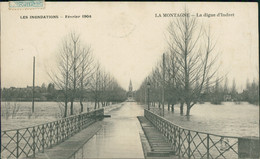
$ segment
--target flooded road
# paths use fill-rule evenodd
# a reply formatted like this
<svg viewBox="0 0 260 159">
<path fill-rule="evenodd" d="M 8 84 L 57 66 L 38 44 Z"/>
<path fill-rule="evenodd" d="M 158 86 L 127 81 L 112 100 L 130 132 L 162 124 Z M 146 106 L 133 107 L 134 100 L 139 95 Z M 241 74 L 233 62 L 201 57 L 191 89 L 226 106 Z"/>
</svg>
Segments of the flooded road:
<svg viewBox="0 0 260 159">
<path fill-rule="evenodd" d="M 77 152 L 73 158 L 132 158 L 144 158 L 142 147 L 140 139 L 139 133 L 141 129 L 137 116 L 143 115 L 143 108 L 139 105 L 133 102 L 124 102 L 122 106 L 111 111 L 105 114 L 110 114 L 112 118 L 104 118 L 104 124 L 100 131 L 95 135 Z"/>
</svg>

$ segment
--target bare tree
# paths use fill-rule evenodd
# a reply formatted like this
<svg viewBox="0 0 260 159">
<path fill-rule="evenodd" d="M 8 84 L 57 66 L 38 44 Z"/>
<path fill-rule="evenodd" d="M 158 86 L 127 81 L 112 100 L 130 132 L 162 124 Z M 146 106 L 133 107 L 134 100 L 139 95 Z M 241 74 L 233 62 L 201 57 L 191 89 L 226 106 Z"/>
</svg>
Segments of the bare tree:
<svg viewBox="0 0 260 159">
<path fill-rule="evenodd" d="M 108 99 L 107 90 L 109 85 L 111 81 L 110 82 L 111 78 L 110 80 L 110 75 L 103 70 L 102 73 L 100 83 L 101 81 L 100 86 L 101 86 L 100 91 L 100 99 L 102 101 L 100 101 L 103 108 L 105 106 Z"/>
<path fill-rule="evenodd" d="M 91 49 L 90 46 L 85 46 L 87 47 L 82 48 L 81 53 L 80 65 L 79 69 L 80 79 L 79 85 L 80 83 L 79 90 L 79 97 L 80 105 L 81 107 L 80 112 L 83 112 L 83 100 L 85 92 L 85 88 L 89 86 L 91 81 L 91 77 L 93 76 L 94 72 L 94 61 L 93 57 L 91 53 Z"/>
<path fill-rule="evenodd" d="M 66 117 L 67 115 L 67 110 L 69 98 L 69 76 L 71 72 L 72 68 L 71 59 L 72 50 L 71 45 L 68 38 L 67 38 L 63 40 L 62 46 L 59 52 L 58 57 L 58 71 L 56 72 L 48 72 L 48 74 L 51 79 L 57 88 L 62 91 L 62 92 L 64 96 L 64 115 L 62 116 Z"/>
<path fill-rule="evenodd" d="M 116 102 L 125 100 L 126 94 L 125 90 L 121 88 L 116 80 L 107 72 L 103 69 L 99 63 L 97 63 L 95 67 L 94 74 L 91 78 L 90 88 L 91 90 L 93 99 L 95 103 L 94 109 L 100 108 L 100 104 L 101 104 L 103 108 L 104 106 L 108 105 L 108 102 Z"/>
<path fill-rule="evenodd" d="M 197 103 L 200 98 L 203 91 L 205 91 L 207 80 L 212 80 L 217 70 L 213 68 L 217 56 L 212 57 L 215 46 L 211 38 L 210 31 L 211 30 L 205 31 L 202 25 L 199 24 L 196 18 L 188 16 L 184 16 L 171 21 L 168 27 L 168 31 L 169 43 L 171 47 L 172 52 L 177 55 L 175 56 L 179 70 L 176 75 L 177 84 L 181 87 L 178 90 L 182 96 L 182 100 L 186 102 L 187 108 L 186 115 L 189 116 L 191 108 Z M 185 13 L 189 13 L 188 12 L 185 8 Z"/>
<path fill-rule="evenodd" d="M 78 72 L 77 71 L 80 66 L 78 60 L 80 56 L 80 50 L 79 37 L 80 36 L 75 33 L 71 33 L 70 35 L 70 39 L 72 43 L 73 53 L 71 54 L 72 66 L 72 73 L 70 77 L 71 83 L 70 82 L 71 86 L 70 103 L 71 104 L 70 109 L 70 115 L 73 115 L 73 107 L 74 99 L 76 98 L 77 88 L 77 81 L 79 78 Z"/>
<path fill-rule="evenodd" d="M 101 77 L 101 67 L 99 63 L 97 63 L 95 64 L 95 68 L 94 75 L 92 77 L 92 82 L 90 83 L 91 85 L 91 90 L 95 104 L 94 109 L 97 109 L 99 107 L 100 97 L 100 85 L 101 81 L 100 83 Z"/>
<path fill-rule="evenodd" d="M 185 102 L 187 107 L 186 111 L 186 115 L 189 116 L 191 108 L 198 102 L 202 101 L 202 97 L 205 93 L 209 93 L 209 88 L 213 86 L 216 82 L 216 81 L 220 82 L 223 77 L 215 78 L 215 75 L 218 69 L 215 65 L 218 55 L 214 54 L 215 46 L 216 45 L 213 41 L 210 32 L 210 28 L 207 30 L 201 25 L 195 17 L 190 17 L 187 10 L 185 8 L 185 13 L 186 13 L 184 17 L 176 18 L 171 21 L 167 29 L 168 54 L 166 54 L 166 75 L 165 79 L 166 85 L 166 94 L 165 96 L 168 103 L 168 110 L 171 103 L 172 105 L 172 110 L 174 110 L 174 104 L 179 103 L 181 104 L 180 109 L 180 113 L 183 114 L 183 107 Z M 155 67 L 150 75 L 148 76 L 152 83 L 151 85 L 153 93 L 157 93 L 157 96 L 160 96 L 161 92 L 156 92 L 156 86 L 161 87 L 162 83 L 162 63 L 161 63 Z M 139 89 L 145 89 L 144 83 Z M 137 91 L 140 92 L 145 92 L 143 91 Z"/>
<path fill-rule="evenodd" d="M 174 105 L 181 100 L 179 100 L 179 95 L 177 87 L 178 87 L 176 81 L 176 76 L 179 68 L 177 64 L 176 63 L 176 56 L 174 50 L 173 52 L 170 46 L 169 52 L 170 53 L 166 54 L 166 81 L 167 85 L 166 89 L 167 93 L 166 98 L 168 102 L 168 110 L 170 106 L 171 103 L 171 109 L 174 113 Z"/>
<path fill-rule="evenodd" d="M 93 60 L 90 51 L 90 46 L 82 47 L 80 43 L 80 38 L 78 34 L 72 32 L 65 37 L 62 43 L 62 45 L 59 51 L 58 58 L 58 70 L 49 72 L 47 73 L 59 91 L 63 92 L 63 95 L 58 101 L 64 104 L 64 113 L 63 117 L 66 117 L 68 112 L 68 104 L 70 101 L 70 115 L 73 115 L 73 106 L 75 98 L 80 98 L 81 108 L 83 112 L 83 106 L 82 101 L 84 85 L 88 84 L 89 77 L 91 74 L 92 69 L 91 66 Z"/>
</svg>

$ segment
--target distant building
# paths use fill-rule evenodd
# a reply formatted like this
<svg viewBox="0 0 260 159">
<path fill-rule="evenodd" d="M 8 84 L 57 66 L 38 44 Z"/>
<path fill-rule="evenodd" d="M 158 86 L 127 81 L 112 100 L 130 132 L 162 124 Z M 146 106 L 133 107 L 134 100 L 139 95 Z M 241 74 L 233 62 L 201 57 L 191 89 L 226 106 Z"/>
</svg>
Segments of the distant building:
<svg viewBox="0 0 260 159">
<path fill-rule="evenodd" d="M 128 98 L 133 98 L 133 88 L 131 80 L 130 80 L 128 94 Z"/>
<path fill-rule="evenodd" d="M 130 79 L 129 88 L 127 94 L 127 101 L 130 102 L 134 102 L 134 95 L 135 91 L 134 93 L 133 88 L 131 80 Z"/>
</svg>

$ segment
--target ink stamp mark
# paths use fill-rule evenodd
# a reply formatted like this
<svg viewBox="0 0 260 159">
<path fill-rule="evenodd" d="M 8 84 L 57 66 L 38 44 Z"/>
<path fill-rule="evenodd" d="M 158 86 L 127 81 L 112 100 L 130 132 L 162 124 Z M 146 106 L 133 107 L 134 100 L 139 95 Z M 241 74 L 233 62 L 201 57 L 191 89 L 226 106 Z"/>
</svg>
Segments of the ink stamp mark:
<svg viewBox="0 0 260 159">
<path fill-rule="evenodd" d="M 17 1 L 13 0 L 14 1 L 9 1 L 9 9 L 40 9 L 44 8 L 44 0 L 21 0 Z"/>
</svg>

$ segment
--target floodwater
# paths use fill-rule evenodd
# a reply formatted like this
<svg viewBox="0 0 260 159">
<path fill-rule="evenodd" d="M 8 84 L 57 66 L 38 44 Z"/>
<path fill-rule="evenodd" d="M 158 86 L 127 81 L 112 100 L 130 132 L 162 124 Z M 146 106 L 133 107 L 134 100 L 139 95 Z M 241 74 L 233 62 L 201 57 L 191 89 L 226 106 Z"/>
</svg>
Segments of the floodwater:
<svg viewBox="0 0 260 159">
<path fill-rule="evenodd" d="M 259 136 L 259 106 L 253 105 L 246 102 L 242 102 L 241 104 L 236 104 L 232 102 L 225 102 L 220 105 L 213 105 L 209 103 L 200 104 L 196 104 L 191 110 L 191 114 L 189 119 L 186 118 L 186 116 L 181 116 L 179 112 L 179 105 L 175 105 L 175 112 L 173 113 L 165 111 L 166 116 L 165 117 L 174 123 L 183 127 L 194 130 L 217 134 L 221 135 L 238 136 L 240 137 L 245 136 Z M 53 121 L 59 119 L 58 114 L 61 114 L 58 102 L 35 102 L 35 112 L 36 116 L 32 116 L 30 119 L 29 113 L 31 110 L 31 102 L 5 102 L 1 102 L 1 113 L 4 113 L 7 103 L 10 103 L 11 108 L 15 103 L 20 106 L 19 110 L 15 117 L 10 116 L 7 120 L 4 116 L 1 116 L 1 126 L 2 130 L 5 130 L 17 128 L 22 128 L 47 122 Z M 121 103 L 127 108 L 130 104 L 136 108 L 139 113 L 143 113 L 140 106 L 133 102 L 129 103 Z M 89 108 L 93 108 L 94 103 L 85 102 L 84 107 L 85 112 Z M 76 113 L 80 108 L 79 103 L 75 101 L 75 105 Z M 104 107 L 108 110 L 114 106 Z M 113 111 L 110 113 L 117 114 L 117 111 Z M 167 110 L 167 105 L 165 105 L 165 109 Z"/>
<path fill-rule="evenodd" d="M 77 158 L 144 158 L 139 133 L 141 130 L 139 122 L 136 116 L 143 116 L 143 107 L 134 102 L 126 102 L 112 106 L 105 107 L 105 114 L 110 114 L 112 118 L 105 118 L 103 128 L 78 151 L 75 156 Z M 235 136 L 239 137 L 248 136 L 259 136 L 259 106 L 249 104 L 245 102 L 240 104 L 236 104 L 231 102 L 226 102 L 221 105 L 213 105 L 209 103 L 197 104 L 191 109 L 191 114 L 189 118 L 180 115 L 179 110 L 179 105 L 176 105 L 174 113 L 167 111 L 167 104 L 165 107 L 165 117 L 175 124 L 188 129 L 226 136 Z M 57 120 L 54 114 L 59 113 L 59 105 L 55 102 L 37 102 L 35 105 L 35 111 L 39 116 L 29 119 L 27 116 L 31 106 L 31 102 L 15 102 L 21 106 L 20 109 L 15 118 L 10 117 L 7 119 L 1 117 L 2 130 L 13 128 L 25 127 L 44 122 L 47 120 Z M 89 109 L 92 104 L 86 104 L 85 104 Z M 3 109 L 3 102 L 1 106 Z"/>
<path fill-rule="evenodd" d="M 53 102 L 35 102 L 34 106 L 35 110 L 35 114 L 31 114 L 32 102 L 1 102 L 1 130 L 6 130 L 23 128 L 36 125 L 42 124 L 60 119 L 61 118 L 61 114 L 63 114 L 62 110 L 65 108 L 61 105 L 59 105 L 63 103 Z M 83 102 L 84 108 L 84 112 L 87 112 L 87 109 L 92 110 L 94 109 L 94 103 L 88 102 Z M 75 101 L 74 106 L 74 113 L 77 114 L 80 112 L 80 103 Z M 15 105 L 18 112 L 13 115 L 12 113 L 15 107 Z M 113 107 L 114 106 L 109 106 L 109 108 Z"/>
<path fill-rule="evenodd" d="M 104 124 L 100 131 L 95 135 L 77 152 L 73 158 L 78 158 L 76 159 L 83 158 L 144 158 L 139 132 L 140 134 L 141 128 L 137 116 L 143 116 L 143 107 L 132 102 L 125 102 L 122 106 L 111 111 L 105 114 L 110 114 L 112 118 L 106 118 L 103 120 Z"/>
<path fill-rule="evenodd" d="M 234 136 L 238 137 L 249 136 L 259 136 L 259 106 L 254 105 L 243 102 L 239 104 L 236 104 L 232 102 L 225 102 L 220 105 L 213 105 L 209 103 L 200 104 L 196 104 L 191 110 L 191 114 L 188 119 L 185 115 L 181 117 L 180 113 L 179 105 L 175 105 L 175 112 L 173 113 L 167 111 L 167 104 L 165 107 L 165 117 L 171 121 L 175 124 L 188 129 L 210 133 L 215 134 L 226 136 Z M 157 111 L 151 108 L 152 111 L 159 114 L 161 114 Z M 184 108 L 184 114 L 186 113 Z"/>
</svg>

